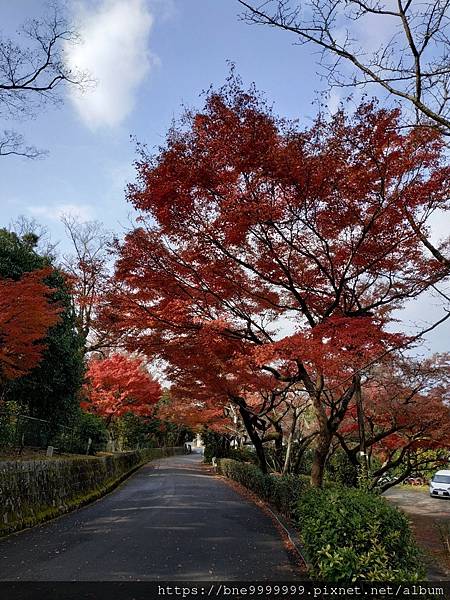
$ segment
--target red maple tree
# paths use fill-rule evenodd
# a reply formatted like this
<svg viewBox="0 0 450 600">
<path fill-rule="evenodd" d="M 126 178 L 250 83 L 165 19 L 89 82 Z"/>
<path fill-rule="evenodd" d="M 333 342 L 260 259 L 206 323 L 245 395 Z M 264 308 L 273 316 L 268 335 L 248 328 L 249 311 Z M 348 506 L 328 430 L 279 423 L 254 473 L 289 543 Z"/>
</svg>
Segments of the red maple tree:
<svg viewBox="0 0 450 600">
<path fill-rule="evenodd" d="M 281 393 L 300 384 L 308 395 L 316 417 L 318 430 L 312 476 L 313 483 L 321 486 L 326 455 L 358 387 L 359 372 L 393 349 L 409 343 L 404 334 L 388 332 L 392 312 L 448 274 L 438 260 L 429 254 L 418 237 L 412 234 L 407 215 L 429 215 L 449 202 L 450 167 L 442 165 L 442 142 L 437 132 L 427 129 L 401 130 L 399 111 L 378 110 L 373 104 L 363 104 L 352 117 L 340 111 L 328 123 L 319 118 L 308 131 L 275 117 L 257 93 L 244 91 L 233 81 L 225 90 L 209 93 L 203 113 L 187 113 L 181 124 L 170 131 L 165 148 L 155 157 L 143 156 L 137 166 L 141 181 L 129 189 L 129 197 L 145 224 L 129 233 L 122 245 L 116 271 L 116 289 L 108 317 L 127 338 L 128 348 L 168 362 L 168 377 L 193 395 L 224 404 L 231 401 L 238 407 L 261 462 L 262 469 L 266 468 L 257 412 L 248 403 L 249 394 Z"/>
<path fill-rule="evenodd" d="M 51 298 L 53 290 L 44 283 L 45 278 L 51 273 L 51 269 L 41 269 L 23 275 L 19 280 L 6 279 L 0 279 L 0 385 L 9 380 L 18 378 L 26 374 L 37 366 L 45 349 L 45 338 L 49 328 L 55 325 L 58 321 L 61 310 L 57 303 L 53 302 Z"/>
<path fill-rule="evenodd" d="M 336 434 L 338 443 L 354 465 L 358 466 L 358 452 L 365 451 L 370 456 L 380 458 L 380 464 L 371 470 L 372 484 L 377 485 L 379 480 L 395 466 L 397 476 L 392 480 L 385 479 L 381 487 L 387 488 L 401 481 L 422 467 L 430 470 L 442 464 L 442 455 L 447 459 L 450 442 L 448 432 L 450 428 L 449 385 L 450 364 L 448 354 L 442 354 L 420 361 L 399 356 L 394 357 L 390 356 L 365 374 L 362 387 L 363 423 L 358 418 L 358 406 L 352 403 Z M 436 453 L 430 454 L 429 450 L 439 450 L 442 454 Z"/>
<path fill-rule="evenodd" d="M 216 405 L 212 405 L 196 400 L 191 400 L 183 396 L 171 395 L 170 402 L 159 405 L 156 414 L 157 418 L 179 425 L 186 427 L 193 431 L 200 432 L 205 428 L 209 429 L 216 432 L 227 433 L 230 425 L 229 421 L 226 417 L 222 408 Z"/>
<path fill-rule="evenodd" d="M 82 408 L 105 418 L 109 424 L 115 417 L 119 417 L 127 413 L 131 413 L 141 416 L 148 416 L 152 414 L 155 405 L 161 397 L 162 390 L 160 385 L 147 371 L 142 360 L 121 354 L 116 353 L 104 359 L 92 358 L 89 362 L 86 376 L 87 380 L 84 389 L 86 399 L 81 404 Z"/>
</svg>

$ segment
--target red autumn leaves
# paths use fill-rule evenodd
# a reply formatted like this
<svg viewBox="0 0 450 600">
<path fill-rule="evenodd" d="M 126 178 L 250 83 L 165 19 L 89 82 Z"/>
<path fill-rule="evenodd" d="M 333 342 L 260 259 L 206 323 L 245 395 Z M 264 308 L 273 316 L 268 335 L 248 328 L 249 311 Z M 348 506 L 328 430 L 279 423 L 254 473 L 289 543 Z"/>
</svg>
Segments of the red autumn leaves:
<svg viewBox="0 0 450 600">
<path fill-rule="evenodd" d="M 403 422 L 408 414 L 417 426 L 417 411 L 374 392 L 373 369 L 378 369 L 381 391 L 393 367 L 389 360 L 410 343 L 392 313 L 448 276 L 448 267 L 428 245 L 429 219 L 436 210 L 447 209 L 450 195 L 450 168 L 445 164 L 442 141 L 435 129 L 425 127 L 402 129 L 399 111 L 380 110 L 371 103 L 363 104 L 351 117 L 340 111 L 328 121 L 319 117 L 309 129 L 277 118 L 256 92 L 245 92 L 235 82 L 221 91 L 209 93 L 204 109 L 198 113 L 187 112 L 181 123 L 170 130 L 165 146 L 154 157 L 143 154 L 137 165 L 139 182 L 129 188 L 128 198 L 140 214 L 140 224 L 118 245 L 115 275 L 98 307 L 99 331 L 112 332 L 108 339 L 120 340 L 121 349 L 151 359 L 162 359 L 179 419 L 223 426 L 223 413 L 230 405 L 243 422 L 263 462 L 262 444 L 270 428 L 281 426 L 272 413 L 277 405 L 300 410 L 307 397 L 317 426 L 313 480 L 320 486 L 325 460 L 333 441 L 350 431 L 359 381 L 367 388 L 367 419 L 372 419 L 375 428 L 391 431 L 394 412 L 396 430 L 382 438 L 385 442 L 408 433 Z M 110 419 L 130 411 L 147 416 L 161 391 L 137 359 L 113 352 L 107 359 L 89 361 L 87 387 L 91 410 Z M 403 398 L 410 383 L 395 379 L 397 393 Z M 421 407 L 428 391 L 420 390 Z M 433 401 L 437 408 L 441 399 L 435 396 Z"/>
<path fill-rule="evenodd" d="M 138 165 L 139 182 L 129 189 L 129 199 L 141 213 L 142 226 L 130 232 L 121 247 L 116 270 L 116 291 L 108 316 L 123 335 L 128 349 L 165 360 L 168 376 L 183 397 L 200 399 L 207 406 L 224 406 L 231 401 L 256 424 L 253 395 L 301 386 L 308 394 L 320 429 L 317 439 L 317 482 L 332 440 L 354 399 L 357 372 L 409 342 L 392 320 L 392 313 L 448 274 L 411 227 L 411 215 L 426 236 L 429 215 L 449 202 L 450 168 L 443 163 L 441 138 L 432 128 L 402 130 L 398 111 L 379 110 L 372 104 L 363 104 L 352 117 L 339 112 L 329 122 L 319 118 L 308 130 L 276 118 L 259 97 L 232 86 L 208 96 L 204 110 L 199 114 L 187 113 L 181 124 L 170 131 L 165 147 L 155 156 L 143 156 Z"/>
<path fill-rule="evenodd" d="M 34 368 L 39 362 L 45 349 L 45 339 L 48 329 L 57 323 L 60 310 L 59 305 L 51 300 L 52 290 L 44 283 L 52 269 L 43 269 L 24 274 L 19 280 L 5 279 L 0 279 L 0 381 L 15 379 L 24 375 Z"/>
<path fill-rule="evenodd" d="M 154 406 L 161 396 L 161 388 L 158 382 L 151 377 L 141 360 L 121 354 L 113 354 L 106 359 L 92 359 L 89 363 L 87 373 L 87 382 L 85 386 L 85 395 L 87 399 L 81 405 L 84 409 L 105 418 L 108 422 L 129 412 L 143 417 L 152 415 Z"/>
</svg>

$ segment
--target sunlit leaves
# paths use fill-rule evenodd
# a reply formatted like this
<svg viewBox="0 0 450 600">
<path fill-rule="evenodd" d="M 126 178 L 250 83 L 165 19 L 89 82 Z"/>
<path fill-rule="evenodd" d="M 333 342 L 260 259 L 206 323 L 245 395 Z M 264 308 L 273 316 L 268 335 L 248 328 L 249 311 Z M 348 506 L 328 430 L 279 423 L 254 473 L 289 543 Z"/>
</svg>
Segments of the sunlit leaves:
<svg viewBox="0 0 450 600">
<path fill-rule="evenodd" d="M 84 391 L 86 399 L 82 404 L 83 408 L 108 419 L 121 416 L 127 413 L 143 416 L 148 416 L 152 414 L 154 406 L 161 396 L 162 391 L 160 385 L 148 372 L 140 359 L 127 356 L 123 354 L 114 354 L 104 359 L 93 358 L 89 361 L 87 373 L 87 380 Z"/>
</svg>

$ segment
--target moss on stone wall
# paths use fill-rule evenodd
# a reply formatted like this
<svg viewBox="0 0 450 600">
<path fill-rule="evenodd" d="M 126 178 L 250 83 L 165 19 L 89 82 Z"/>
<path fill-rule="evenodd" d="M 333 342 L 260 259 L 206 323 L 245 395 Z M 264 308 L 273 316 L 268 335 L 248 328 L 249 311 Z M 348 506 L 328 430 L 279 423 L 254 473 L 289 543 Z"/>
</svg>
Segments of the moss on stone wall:
<svg viewBox="0 0 450 600">
<path fill-rule="evenodd" d="M 179 453 L 181 449 L 175 448 L 144 449 L 142 450 L 92 458 L 76 458 L 58 461 L 35 460 L 29 461 L 10 461 L 0 462 L 0 536 L 32 526 L 84 505 L 97 499 L 111 490 L 139 467 L 152 460 Z"/>
</svg>

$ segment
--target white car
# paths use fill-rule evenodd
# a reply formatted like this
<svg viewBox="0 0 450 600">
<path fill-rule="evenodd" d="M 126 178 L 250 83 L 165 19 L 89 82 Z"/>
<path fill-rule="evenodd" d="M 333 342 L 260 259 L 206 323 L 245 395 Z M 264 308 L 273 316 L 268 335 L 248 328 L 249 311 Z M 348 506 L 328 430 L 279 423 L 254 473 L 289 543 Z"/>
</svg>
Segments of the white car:
<svg viewBox="0 0 450 600">
<path fill-rule="evenodd" d="M 432 497 L 450 497 L 450 470 L 438 470 L 434 475 L 430 482 L 430 486 L 429 490 Z"/>
</svg>

